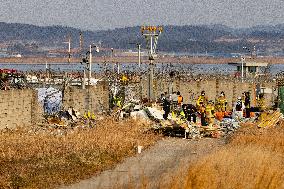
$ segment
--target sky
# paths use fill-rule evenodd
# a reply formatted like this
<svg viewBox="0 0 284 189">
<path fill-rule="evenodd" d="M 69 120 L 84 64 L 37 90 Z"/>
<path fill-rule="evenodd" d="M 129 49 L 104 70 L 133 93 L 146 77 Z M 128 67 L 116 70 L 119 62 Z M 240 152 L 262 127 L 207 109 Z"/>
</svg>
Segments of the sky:
<svg viewBox="0 0 284 189">
<path fill-rule="evenodd" d="M 249 27 L 257 25 L 272 25 L 284 23 L 284 0 L 191 0 L 80 0 L 82 1 L 74 0 L 0 0 L 0 21 L 11 23 L 25 23 L 43 26 L 52 25 L 60 25 L 78 28 L 85 30 L 94 30 L 120 28 L 129 26 L 152 25 L 192 25 L 215 24 L 221 24 L 236 28 L 245 27 Z"/>
</svg>

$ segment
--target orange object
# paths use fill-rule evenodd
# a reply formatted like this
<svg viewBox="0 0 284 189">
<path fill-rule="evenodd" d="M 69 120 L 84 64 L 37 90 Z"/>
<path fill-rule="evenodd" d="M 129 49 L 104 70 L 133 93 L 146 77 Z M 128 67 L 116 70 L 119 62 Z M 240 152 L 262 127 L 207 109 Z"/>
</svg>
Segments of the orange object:
<svg viewBox="0 0 284 189">
<path fill-rule="evenodd" d="M 181 104 L 183 102 L 183 98 L 180 94 L 178 97 L 178 104 Z"/>
<path fill-rule="evenodd" d="M 255 113 L 254 112 L 250 112 L 250 117 L 255 117 Z"/>
<path fill-rule="evenodd" d="M 216 112 L 215 115 L 215 116 L 217 120 L 222 121 L 224 117 L 224 112 L 218 111 L 220 112 Z"/>
</svg>

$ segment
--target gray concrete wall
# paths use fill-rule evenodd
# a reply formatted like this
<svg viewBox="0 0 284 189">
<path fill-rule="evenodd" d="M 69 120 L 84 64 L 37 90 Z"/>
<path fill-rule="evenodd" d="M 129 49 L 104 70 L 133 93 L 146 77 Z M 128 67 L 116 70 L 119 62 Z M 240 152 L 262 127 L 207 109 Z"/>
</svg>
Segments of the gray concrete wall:
<svg viewBox="0 0 284 189">
<path fill-rule="evenodd" d="M 104 110 L 108 110 L 109 106 L 109 88 L 107 83 L 105 82 L 99 82 L 96 86 L 91 86 L 89 90 L 87 85 L 85 90 L 84 89 L 77 87 L 68 87 L 64 92 L 63 103 L 64 109 L 70 108 L 71 107 L 79 111 L 82 115 L 89 110 L 92 113 L 96 113 L 100 112 Z"/>
<path fill-rule="evenodd" d="M 253 107 L 255 102 L 253 99 L 256 86 L 253 82 L 245 82 L 243 83 L 237 80 L 229 79 L 228 80 L 224 79 L 200 80 L 190 80 L 186 81 L 175 79 L 173 83 L 167 80 L 159 79 L 154 81 L 154 93 L 158 98 L 162 92 L 169 92 L 169 88 L 173 87 L 173 91 L 180 91 L 183 97 L 185 103 L 190 103 L 195 104 L 197 99 L 200 94 L 202 90 L 204 90 L 209 100 L 214 100 L 220 95 L 221 91 L 224 91 L 227 99 L 229 108 L 235 103 L 238 97 L 242 95 L 243 92 L 248 91 L 251 93 L 251 102 Z M 148 91 L 147 84 L 147 80 L 145 79 L 141 82 L 143 90 L 143 98 L 147 98 Z M 270 107 L 273 103 L 273 98 L 274 98 L 272 94 L 265 94 L 266 104 Z M 261 87 L 271 88 L 276 87 L 276 83 L 271 82 L 267 83 L 261 83 Z"/>
<path fill-rule="evenodd" d="M 11 90 L 3 91 L 5 90 L 0 90 L 0 129 L 6 128 L 14 128 L 18 126 L 27 126 L 38 123 L 40 120 L 43 114 L 42 107 L 41 108 L 38 102 L 37 92 L 34 90 L 29 89 L 25 89 L 23 90 Z"/>
</svg>

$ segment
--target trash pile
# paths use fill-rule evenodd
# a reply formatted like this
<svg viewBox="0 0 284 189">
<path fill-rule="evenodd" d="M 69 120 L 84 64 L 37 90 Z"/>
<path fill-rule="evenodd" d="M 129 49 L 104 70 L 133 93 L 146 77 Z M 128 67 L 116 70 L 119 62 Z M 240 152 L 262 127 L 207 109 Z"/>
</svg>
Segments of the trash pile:
<svg viewBox="0 0 284 189">
<path fill-rule="evenodd" d="M 80 114 L 76 109 L 72 108 L 68 108 L 68 110 L 64 111 L 59 111 L 58 113 L 51 115 L 47 115 L 46 114 L 45 119 L 42 123 L 37 125 L 37 127 L 33 128 L 33 132 L 37 133 L 41 133 L 43 132 L 48 133 L 52 135 L 64 135 L 75 130 L 80 129 L 86 129 L 95 127 L 98 120 L 102 119 L 103 118 L 94 115 L 93 113 L 87 112 L 83 115 Z"/>
<path fill-rule="evenodd" d="M 200 119 L 197 115 L 197 123 L 190 122 L 186 120 L 174 117 L 169 113 L 168 120 L 164 120 L 163 116 L 164 112 L 159 106 L 155 105 L 152 107 L 144 107 L 140 105 L 134 105 L 134 107 L 128 116 L 138 119 L 143 119 L 147 121 L 152 121 L 152 129 L 156 132 L 161 133 L 167 136 L 183 136 L 186 138 L 196 138 L 209 137 L 218 138 L 229 135 L 236 131 L 236 130 L 240 128 L 240 122 L 245 121 L 244 119 L 242 120 L 231 118 L 225 118 L 221 121 L 216 119 L 213 125 L 209 126 L 201 126 Z"/>
<path fill-rule="evenodd" d="M 220 122 L 220 129 L 222 133 L 222 135 L 227 135 L 231 134 L 236 131 L 236 130 L 240 128 L 239 122 L 233 119 L 225 118 Z"/>
</svg>

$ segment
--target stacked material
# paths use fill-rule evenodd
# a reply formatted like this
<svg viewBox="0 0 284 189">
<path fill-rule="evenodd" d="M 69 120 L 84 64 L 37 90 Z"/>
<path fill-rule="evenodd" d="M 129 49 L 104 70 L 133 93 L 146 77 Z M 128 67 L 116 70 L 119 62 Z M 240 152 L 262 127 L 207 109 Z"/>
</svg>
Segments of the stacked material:
<svg viewBox="0 0 284 189">
<path fill-rule="evenodd" d="M 267 127 L 271 127 L 277 124 L 280 120 L 282 116 L 282 115 L 279 110 L 272 112 L 263 112 L 260 116 L 260 121 L 258 125 L 258 127 L 262 128 Z"/>
</svg>

